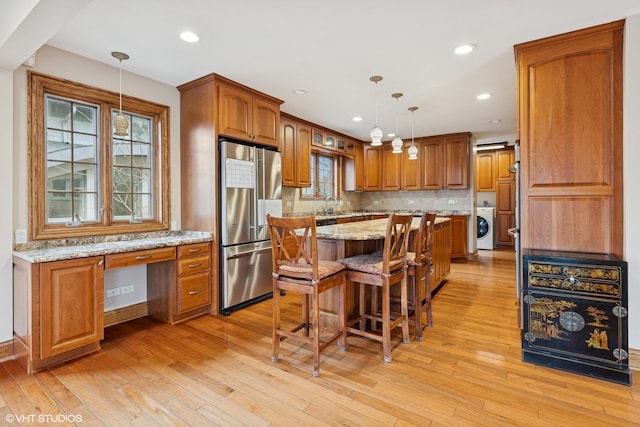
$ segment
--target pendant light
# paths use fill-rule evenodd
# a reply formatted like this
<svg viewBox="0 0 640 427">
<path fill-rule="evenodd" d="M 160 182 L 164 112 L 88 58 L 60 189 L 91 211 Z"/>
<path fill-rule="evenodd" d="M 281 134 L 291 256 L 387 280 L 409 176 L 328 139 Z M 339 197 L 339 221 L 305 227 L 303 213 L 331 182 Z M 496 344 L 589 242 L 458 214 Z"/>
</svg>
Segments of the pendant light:
<svg viewBox="0 0 640 427">
<path fill-rule="evenodd" d="M 408 156 L 409 160 L 416 160 L 418 159 L 417 154 L 418 156 L 418 149 L 415 145 L 414 138 L 414 115 L 415 109 L 416 111 L 418 107 L 413 106 L 415 107 L 410 107 L 407 109 L 411 112 L 412 120 L 411 145 L 408 149 Z"/>
<path fill-rule="evenodd" d="M 119 112 L 114 119 L 114 135 L 119 136 L 126 136 L 128 135 L 127 131 L 129 123 L 126 117 L 122 112 L 122 61 L 129 59 L 128 55 L 122 52 L 111 52 L 111 55 L 115 58 L 119 60 L 120 67 L 119 76 Z"/>
<path fill-rule="evenodd" d="M 397 107 L 399 98 L 404 95 L 401 93 L 395 93 L 390 96 L 396 99 L 396 134 L 391 144 L 393 149 L 391 153 L 398 154 L 402 153 L 402 149 L 403 143 L 402 139 L 398 136 L 399 134 L 398 119 L 398 109 Z"/>
<path fill-rule="evenodd" d="M 378 82 L 384 78 L 381 76 L 375 75 L 370 77 L 370 81 L 374 82 L 376 86 L 375 105 L 375 123 L 374 128 L 370 131 L 371 145 L 374 146 L 378 146 L 382 145 L 382 140 L 383 134 L 382 130 L 378 126 L 378 115 L 377 92 L 377 86 Z"/>
</svg>

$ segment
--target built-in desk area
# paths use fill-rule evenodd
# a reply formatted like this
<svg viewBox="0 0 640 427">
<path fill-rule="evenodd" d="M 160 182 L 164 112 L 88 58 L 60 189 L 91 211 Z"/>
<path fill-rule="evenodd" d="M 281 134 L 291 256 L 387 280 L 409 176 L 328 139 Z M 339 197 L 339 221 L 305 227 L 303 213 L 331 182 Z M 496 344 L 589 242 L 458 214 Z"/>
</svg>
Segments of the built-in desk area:
<svg viewBox="0 0 640 427">
<path fill-rule="evenodd" d="M 212 295 L 211 248 L 212 234 L 204 232 L 169 231 L 161 232 L 35 242 L 17 246 L 13 252 L 14 334 L 14 353 L 19 363 L 30 373 L 100 350 L 100 342 L 104 337 L 104 270 L 139 265 L 147 265 L 147 303 L 149 316 L 173 324 L 210 312 Z"/>
</svg>

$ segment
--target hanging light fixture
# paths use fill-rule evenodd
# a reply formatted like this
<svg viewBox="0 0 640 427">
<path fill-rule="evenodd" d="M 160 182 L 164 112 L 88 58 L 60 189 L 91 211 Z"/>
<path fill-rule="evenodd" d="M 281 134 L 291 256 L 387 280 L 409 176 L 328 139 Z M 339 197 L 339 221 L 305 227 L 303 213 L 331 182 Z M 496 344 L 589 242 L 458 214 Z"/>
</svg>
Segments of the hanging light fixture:
<svg viewBox="0 0 640 427">
<path fill-rule="evenodd" d="M 129 59 L 129 55 L 122 52 L 111 52 L 111 55 L 115 58 L 119 60 L 120 69 L 119 74 L 119 112 L 114 119 L 114 135 L 119 136 L 126 136 L 128 135 L 127 131 L 129 123 L 126 117 L 122 112 L 122 61 Z"/>
<path fill-rule="evenodd" d="M 370 131 L 371 145 L 374 146 L 378 146 L 382 145 L 382 140 L 383 134 L 382 130 L 378 126 L 378 115 L 377 92 L 377 86 L 378 82 L 382 80 L 384 77 L 375 75 L 375 76 L 370 77 L 370 81 L 374 82 L 376 86 L 375 105 L 375 123 L 374 128 Z"/>
<path fill-rule="evenodd" d="M 415 145 L 414 136 L 414 115 L 415 109 L 416 111 L 418 107 L 413 106 L 415 107 L 410 107 L 407 109 L 411 112 L 412 120 L 411 145 L 408 149 L 408 156 L 409 160 L 416 160 L 418 159 L 417 154 L 418 156 L 418 149 Z"/>
<path fill-rule="evenodd" d="M 392 148 L 392 153 L 398 154 L 402 153 L 403 141 L 399 136 L 398 117 L 398 109 L 397 107 L 399 98 L 404 95 L 401 93 L 395 93 L 390 96 L 396 99 L 396 134 L 391 144 L 393 149 Z"/>
</svg>

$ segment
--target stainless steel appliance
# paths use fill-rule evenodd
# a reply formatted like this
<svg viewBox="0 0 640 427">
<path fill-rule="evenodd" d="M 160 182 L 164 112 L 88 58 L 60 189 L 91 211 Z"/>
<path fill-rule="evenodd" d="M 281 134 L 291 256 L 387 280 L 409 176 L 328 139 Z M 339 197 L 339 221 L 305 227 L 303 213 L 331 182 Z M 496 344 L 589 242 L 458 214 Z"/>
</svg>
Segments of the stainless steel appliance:
<svg viewBox="0 0 640 427">
<path fill-rule="evenodd" d="M 272 293 L 272 282 L 271 278 L 272 264 L 271 245 L 266 222 L 266 213 L 276 216 L 282 216 L 282 189 L 280 152 L 236 141 L 220 139 L 220 180 L 219 202 L 220 210 L 220 313 L 226 315 L 245 306 L 270 297 Z"/>
</svg>

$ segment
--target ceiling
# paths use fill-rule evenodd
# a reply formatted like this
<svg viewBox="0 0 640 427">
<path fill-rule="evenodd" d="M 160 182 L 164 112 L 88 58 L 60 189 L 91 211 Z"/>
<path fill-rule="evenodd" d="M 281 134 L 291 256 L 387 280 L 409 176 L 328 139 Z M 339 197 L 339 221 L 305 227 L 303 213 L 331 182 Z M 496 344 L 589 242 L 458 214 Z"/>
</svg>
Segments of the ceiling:
<svg viewBox="0 0 640 427">
<path fill-rule="evenodd" d="M 416 136 L 469 131 L 481 142 L 512 141 L 515 135 L 515 71 L 513 45 L 616 20 L 640 13 L 639 0 L 482 0 L 320 0 L 227 0 L 4 0 L 0 5 L 0 68 L 14 70 L 45 44 L 118 67 L 110 52 L 121 51 L 131 55 L 121 68 L 175 86 L 214 72 L 285 101 L 280 110 L 366 141 L 375 121 L 377 99 L 379 125 L 385 133 L 395 131 L 397 120 L 400 137 L 410 139 L 413 120 Z M 466 57 L 453 54 L 454 47 L 462 43 L 474 43 L 478 48 Z M 199 43 L 187 44 L 178 35 L 187 28 L 200 35 Z M 482 102 L 475 97 L 485 91 L 493 96 Z M 373 75 L 384 76 L 377 86 L 368 79 Z M 397 91 L 405 94 L 396 101 L 390 96 Z M 412 119 L 407 107 L 418 106 Z M 297 88 L 307 91 L 306 96 L 293 93 Z M 354 115 L 363 117 L 361 122 L 353 122 Z"/>
</svg>

